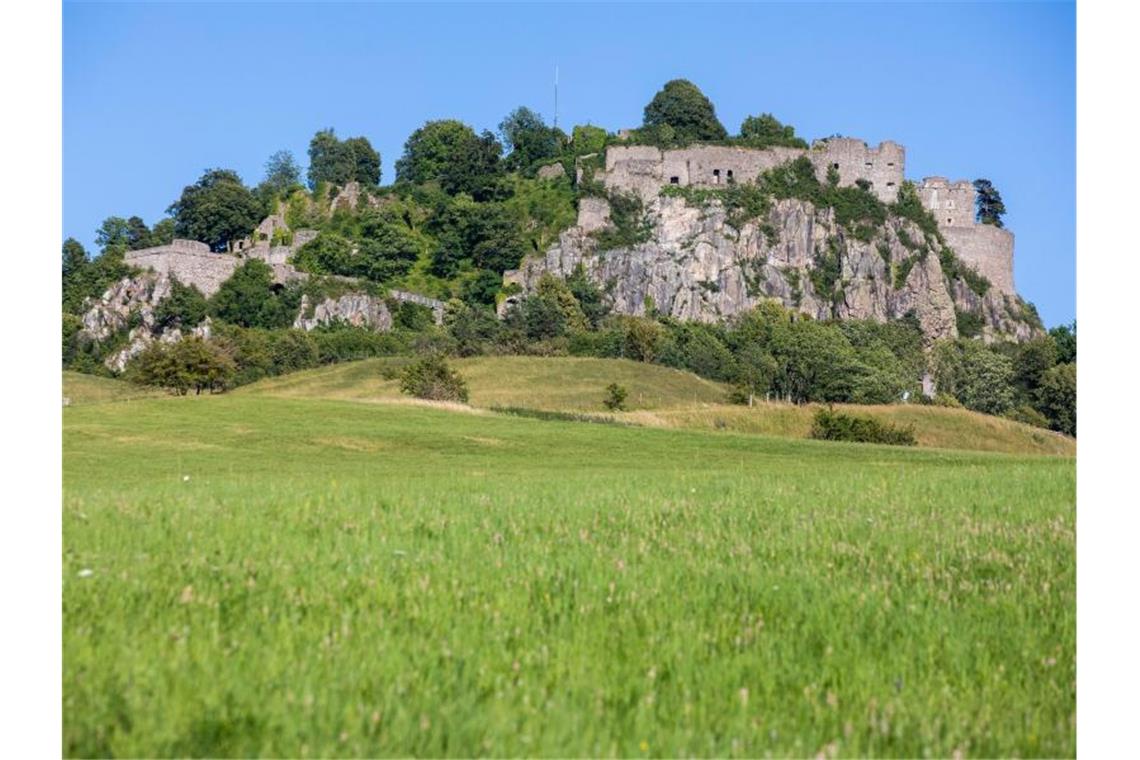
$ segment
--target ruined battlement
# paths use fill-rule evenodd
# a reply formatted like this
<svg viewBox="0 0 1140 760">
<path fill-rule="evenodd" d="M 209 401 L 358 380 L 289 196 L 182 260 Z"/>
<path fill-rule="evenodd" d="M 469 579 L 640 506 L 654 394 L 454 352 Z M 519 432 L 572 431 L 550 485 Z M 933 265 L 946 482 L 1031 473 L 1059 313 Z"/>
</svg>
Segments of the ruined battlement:
<svg viewBox="0 0 1140 760">
<path fill-rule="evenodd" d="M 839 172 L 841 186 L 853 186 L 860 181 L 869 182 L 871 191 L 884 202 L 893 202 L 902 183 L 905 164 L 905 148 L 889 140 L 873 148 L 860 139 L 832 138 L 815 142 L 810 149 L 780 147 L 754 148 L 736 146 L 698 145 L 675 149 L 663 149 L 645 145 L 611 146 L 606 150 L 604 184 L 627 192 L 635 192 L 646 201 L 652 201 L 665 185 L 714 187 L 736 182 L 755 182 L 762 173 L 802 156 L 807 156 L 812 162 L 821 181 L 825 181 L 828 171 L 833 168 Z"/>
<path fill-rule="evenodd" d="M 646 204 L 653 203 L 665 186 L 717 187 L 736 182 L 755 182 L 763 172 L 804 156 L 811 161 L 821 182 L 825 182 L 832 171 L 838 172 L 841 188 L 864 183 L 884 203 L 894 202 L 905 179 L 906 148 L 894 141 L 884 141 L 874 147 L 859 139 L 836 137 L 816 141 L 807 149 L 779 147 L 761 148 L 714 145 L 695 145 L 672 150 L 643 145 L 617 145 L 606 148 L 604 171 L 598 178 L 606 187 L 637 194 Z M 951 181 L 944 177 L 928 177 L 915 185 L 924 207 L 933 214 L 941 231 L 960 258 L 987 278 L 999 290 L 1013 295 L 1013 236 L 1009 231 L 975 222 L 975 189 L 969 180 Z M 588 232 L 605 226 L 609 221 L 609 205 L 604 199 L 581 199 L 577 226 Z"/>
</svg>

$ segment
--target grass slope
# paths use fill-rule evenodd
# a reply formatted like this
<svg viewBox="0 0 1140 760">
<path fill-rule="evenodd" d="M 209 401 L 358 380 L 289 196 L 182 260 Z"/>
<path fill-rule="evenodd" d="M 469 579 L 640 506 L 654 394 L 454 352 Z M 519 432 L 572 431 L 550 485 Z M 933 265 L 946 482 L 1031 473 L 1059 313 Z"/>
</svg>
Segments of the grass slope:
<svg viewBox="0 0 1140 760">
<path fill-rule="evenodd" d="M 628 388 L 630 412 L 617 417 L 628 421 L 651 426 L 715 430 L 798 438 L 807 437 L 816 407 L 771 403 L 748 408 L 724 403 L 729 388 L 687 372 L 650 364 L 621 360 L 586 358 L 480 357 L 452 362 L 469 383 L 472 404 L 478 407 L 513 406 L 556 411 L 602 412 L 606 386 L 614 381 Z M 1026 454 L 1075 456 L 1074 439 L 1017 422 L 960 409 L 911 405 L 881 406 L 836 405 L 850 413 L 873 417 L 887 422 L 914 425 L 920 446 Z M 286 397 L 367 400 L 402 398 L 396 380 L 384 380 L 382 368 L 400 366 L 406 359 L 376 359 L 331 366 L 270 379 L 237 391 Z"/>
<path fill-rule="evenodd" d="M 67 371 L 62 372 L 63 395 L 71 406 L 148 398 L 165 395 L 162 390 L 135 385 L 126 381 Z"/>
<path fill-rule="evenodd" d="M 284 398 L 251 393 L 86 406 L 64 409 L 64 751 L 66 756 L 697 755 L 1065 756 L 1075 754 L 1075 470 L 1072 460 L 878 447 L 687 431 L 566 423 L 396 405 Z"/>
<path fill-rule="evenodd" d="M 615 382 L 627 387 L 632 408 L 653 409 L 684 404 L 718 403 L 724 401 L 727 388 L 690 373 L 633 361 L 589 358 L 479 357 L 450 361 L 468 382 L 472 406 L 516 406 L 559 411 L 601 411 L 606 386 Z M 404 366 L 408 358 L 365 360 L 304 371 L 266 380 L 240 391 L 292 397 L 367 400 L 401 397 L 397 380 L 384 380 L 382 368 Z"/>
</svg>

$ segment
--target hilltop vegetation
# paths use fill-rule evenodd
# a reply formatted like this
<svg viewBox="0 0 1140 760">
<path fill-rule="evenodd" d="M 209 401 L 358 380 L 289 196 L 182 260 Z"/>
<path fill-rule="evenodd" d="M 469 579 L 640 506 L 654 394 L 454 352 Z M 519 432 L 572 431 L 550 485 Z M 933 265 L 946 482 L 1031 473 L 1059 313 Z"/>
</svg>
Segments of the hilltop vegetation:
<svg viewBox="0 0 1140 760">
<path fill-rule="evenodd" d="M 987 346 L 969 338 L 981 329 L 977 314 L 960 312 L 957 325 L 964 338 L 926 353 L 913 319 L 883 325 L 872 322 L 815 322 L 772 305 L 720 325 L 684 324 L 662 317 L 650 306 L 646 318 L 609 314 L 606 290 L 578 271 L 564 280 L 550 278 L 497 319 L 494 308 L 514 290 L 503 285 L 502 272 L 517 267 L 526 255 L 546 250 L 575 220 L 578 200 L 600 192 L 592 174 L 608 144 L 642 141 L 664 146 L 715 141 L 756 147 L 804 145 L 793 129 L 769 114 L 747 117 L 736 136 L 729 136 L 707 98 L 690 81 L 669 81 L 646 107 L 643 127 L 620 137 L 594 125 L 577 125 L 567 134 L 523 106 L 506 115 L 495 134 L 450 118 L 427 122 L 407 139 L 391 185 L 381 186 L 381 157 L 364 136 L 340 139 L 331 127 L 313 135 L 305 173 L 287 150 L 270 155 L 263 181 L 251 189 L 232 170 L 211 169 L 169 206 L 170 216 L 149 227 L 138 217 L 110 217 L 101 227 L 94 259 L 71 238 L 63 246 L 63 365 L 73 370 L 106 374 L 105 360 L 126 345 L 131 324 L 106 340 L 85 339 L 80 315 L 112 283 L 131 274 L 122 255 L 184 235 L 221 250 L 275 210 L 284 215 L 291 229 L 311 228 L 319 234 L 296 252 L 291 263 L 315 276 L 303 284 L 274 285 L 268 266 L 248 260 L 212 298 L 180 284 L 162 310 L 161 327 L 191 329 L 208 315 L 215 325 L 202 387 L 228 388 L 295 370 L 349 359 L 419 353 L 619 357 L 690 370 L 708 379 L 735 386 L 737 398 L 774 397 L 796 402 L 890 403 L 920 396 L 920 378 L 929 370 L 942 390 L 942 400 L 1075 435 L 1075 358 L 1062 358 L 1055 343 L 1075 334 L 1075 326 L 1028 344 L 999 343 Z M 865 189 L 820 182 L 805 159 L 768 173 L 759 184 L 733 185 L 717 195 L 737 221 L 755 217 L 775 198 L 797 198 L 832 209 L 848 233 L 860 239 L 889 217 L 907 218 L 940 241 L 932 218 L 905 188 L 897 204 L 884 205 Z M 335 277 L 356 277 L 355 290 L 380 295 L 392 286 L 449 301 L 446 324 L 438 329 L 425 311 L 411 304 L 392 304 L 394 329 L 383 336 L 337 325 L 306 334 L 290 330 L 306 295 L 310 303 L 345 292 L 347 285 Z M 176 378 L 174 350 L 159 345 L 136 359 L 126 376 L 170 387 L 194 387 Z M 601 239 L 614 246 L 632 244 L 644 231 L 644 216 L 636 205 L 612 197 L 614 223 Z M 947 275 L 983 295 L 989 285 L 940 244 L 916 252 L 914 259 L 937 254 Z M 838 257 L 831 250 L 821 251 L 810 279 L 815 291 L 842 297 Z M 1000 198 L 992 191 L 985 219 L 1000 226 Z M 356 186 L 355 204 L 344 204 L 346 183 Z M 1022 304 L 1026 321 L 1036 319 L 1031 304 Z"/>
</svg>

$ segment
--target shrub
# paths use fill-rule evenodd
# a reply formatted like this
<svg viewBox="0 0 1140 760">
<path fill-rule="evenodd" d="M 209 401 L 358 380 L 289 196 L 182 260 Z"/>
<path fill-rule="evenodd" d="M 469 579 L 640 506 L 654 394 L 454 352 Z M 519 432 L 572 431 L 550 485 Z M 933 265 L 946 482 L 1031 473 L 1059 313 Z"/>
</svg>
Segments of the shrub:
<svg viewBox="0 0 1140 760">
<path fill-rule="evenodd" d="M 868 418 L 849 415 L 829 409 L 819 409 L 815 416 L 810 437 L 819 440 L 844 441 L 912 446 L 916 444 L 913 427 L 902 427 Z"/>
<path fill-rule="evenodd" d="M 603 402 L 606 409 L 610 411 L 625 411 L 625 403 L 628 393 L 626 388 L 615 383 L 611 383 L 606 389 L 606 396 Z"/>
<path fill-rule="evenodd" d="M 1028 404 L 1024 404 L 1007 411 L 1004 416 L 1009 419 L 1026 424 L 1041 428 L 1049 429 L 1050 423 L 1046 417 Z"/>
<path fill-rule="evenodd" d="M 962 408 L 961 402 L 951 394 L 943 392 L 935 394 L 933 401 L 933 404 L 937 406 L 949 408 Z"/>
<path fill-rule="evenodd" d="M 442 355 L 431 355 L 423 358 L 408 365 L 401 374 L 400 381 L 401 392 L 423 399 L 468 402 L 468 390 L 465 379 L 450 367 Z"/>
</svg>

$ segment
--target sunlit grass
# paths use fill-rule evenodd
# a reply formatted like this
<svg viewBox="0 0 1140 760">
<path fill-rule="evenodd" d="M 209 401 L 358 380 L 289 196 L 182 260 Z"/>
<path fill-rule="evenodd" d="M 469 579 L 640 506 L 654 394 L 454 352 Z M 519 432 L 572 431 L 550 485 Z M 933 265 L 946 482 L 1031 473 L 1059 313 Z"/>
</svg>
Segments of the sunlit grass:
<svg viewBox="0 0 1140 760">
<path fill-rule="evenodd" d="M 719 433 L 561 422 L 403 406 L 246 394 L 83 406 L 64 410 L 64 739 L 66 755 L 725 755 L 1061 756 L 1075 753 L 1074 465 L 1067 459 L 897 449 Z"/>
</svg>

